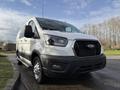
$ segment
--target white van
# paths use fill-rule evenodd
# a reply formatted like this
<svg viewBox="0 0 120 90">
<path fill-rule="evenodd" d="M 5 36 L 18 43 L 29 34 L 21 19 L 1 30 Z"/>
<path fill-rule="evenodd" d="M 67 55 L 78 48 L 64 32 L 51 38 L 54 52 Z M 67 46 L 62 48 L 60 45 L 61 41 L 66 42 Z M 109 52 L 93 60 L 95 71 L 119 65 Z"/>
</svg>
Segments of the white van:
<svg viewBox="0 0 120 90">
<path fill-rule="evenodd" d="M 23 64 L 28 67 L 31 66 L 33 67 L 33 71 L 34 75 L 35 78 L 38 83 L 42 83 L 47 75 L 47 77 L 60 77 L 71 76 L 83 73 L 86 73 L 98 70 L 104 68 L 106 64 L 106 58 L 104 54 L 103 55 L 103 50 L 101 47 L 101 45 L 97 38 L 93 36 L 84 34 L 78 29 L 72 25 L 65 22 L 54 20 L 42 18 L 34 17 L 28 21 L 22 30 L 18 33 L 16 41 L 16 52 L 18 63 L 19 65 Z"/>
</svg>

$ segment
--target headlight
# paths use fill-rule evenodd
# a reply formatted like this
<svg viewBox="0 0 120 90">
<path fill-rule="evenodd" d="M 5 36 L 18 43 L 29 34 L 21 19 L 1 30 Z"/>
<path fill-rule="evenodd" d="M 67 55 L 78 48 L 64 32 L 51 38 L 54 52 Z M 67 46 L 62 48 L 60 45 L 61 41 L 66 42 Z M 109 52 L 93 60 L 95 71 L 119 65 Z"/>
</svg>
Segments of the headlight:
<svg viewBox="0 0 120 90">
<path fill-rule="evenodd" d="M 51 35 L 44 35 L 45 37 L 45 41 L 47 45 L 58 46 L 65 47 L 67 45 L 68 41 L 68 39 L 64 37 L 55 36 Z"/>
</svg>

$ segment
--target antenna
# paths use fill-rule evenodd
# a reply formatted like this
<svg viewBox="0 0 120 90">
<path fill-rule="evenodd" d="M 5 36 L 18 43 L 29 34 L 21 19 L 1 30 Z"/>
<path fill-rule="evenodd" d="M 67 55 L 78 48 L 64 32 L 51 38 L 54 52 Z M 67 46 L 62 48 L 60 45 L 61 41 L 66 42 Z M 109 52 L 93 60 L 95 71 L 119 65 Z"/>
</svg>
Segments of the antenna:
<svg viewBox="0 0 120 90">
<path fill-rule="evenodd" d="M 44 0 L 42 0 L 42 16 L 44 19 Z"/>
</svg>

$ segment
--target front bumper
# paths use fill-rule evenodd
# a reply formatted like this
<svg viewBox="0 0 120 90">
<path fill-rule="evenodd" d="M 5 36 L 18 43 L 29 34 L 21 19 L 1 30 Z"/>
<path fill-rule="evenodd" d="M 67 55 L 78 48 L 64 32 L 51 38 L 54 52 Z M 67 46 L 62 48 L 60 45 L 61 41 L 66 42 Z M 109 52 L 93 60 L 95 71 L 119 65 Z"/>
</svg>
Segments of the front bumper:
<svg viewBox="0 0 120 90">
<path fill-rule="evenodd" d="M 104 54 L 100 54 L 102 55 L 94 56 L 81 57 L 71 56 L 55 56 L 45 55 L 41 55 L 41 58 L 43 69 L 44 74 L 49 77 L 63 77 L 77 75 L 83 73 L 91 72 L 94 71 L 104 68 L 106 64 L 106 56 Z"/>
</svg>

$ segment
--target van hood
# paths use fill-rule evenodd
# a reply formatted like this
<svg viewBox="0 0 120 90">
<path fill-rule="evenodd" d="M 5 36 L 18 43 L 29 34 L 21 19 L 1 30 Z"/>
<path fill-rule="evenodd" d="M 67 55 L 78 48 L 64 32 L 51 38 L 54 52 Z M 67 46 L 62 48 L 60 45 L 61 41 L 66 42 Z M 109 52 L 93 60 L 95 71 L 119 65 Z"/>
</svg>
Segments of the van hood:
<svg viewBox="0 0 120 90">
<path fill-rule="evenodd" d="M 66 37 L 66 38 L 71 40 L 82 39 L 95 40 L 99 40 L 97 38 L 91 35 L 89 35 L 81 33 L 72 33 L 64 32 L 56 31 L 44 30 L 44 34 L 53 35 L 55 36 Z"/>
</svg>

